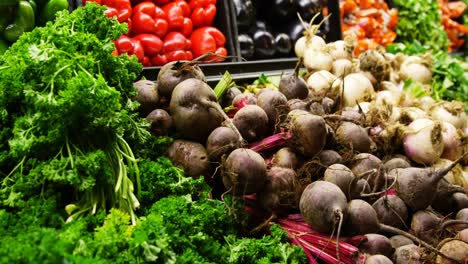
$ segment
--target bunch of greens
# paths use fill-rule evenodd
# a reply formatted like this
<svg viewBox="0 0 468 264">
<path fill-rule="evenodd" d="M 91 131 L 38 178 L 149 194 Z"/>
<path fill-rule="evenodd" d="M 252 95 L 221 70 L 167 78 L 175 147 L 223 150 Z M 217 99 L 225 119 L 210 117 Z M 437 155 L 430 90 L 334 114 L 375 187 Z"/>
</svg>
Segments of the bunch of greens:
<svg viewBox="0 0 468 264">
<path fill-rule="evenodd" d="M 127 26 L 114 19 L 108 19 L 104 13 L 105 7 L 91 4 L 70 14 L 66 11 L 61 12 L 54 22 L 25 34 L 0 58 L 0 145 L 0 204 L 13 210 L 24 207 L 30 197 L 53 195 L 57 198 L 57 207 L 66 208 L 71 221 L 88 213 L 94 213 L 100 209 L 118 208 L 128 213 L 135 223 L 134 211 L 139 205 L 134 190 L 133 181 L 140 189 L 139 172 L 136 160 L 126 139 L 139 142 L 148 140 L 149 135 L 142 120 L 137 117 L 133 110 L 137 107 L 130 99 L 134 94 L 133 82 L 139 75 L 142 66 L 132 57 L 111 55 L 114 48 L 113 41 L 127 31 Z"/>
<path fill-rule="evenodd" d="M 423 45 L 415 40 L 414 42 L 405 44 L 400 43 L 392 44 L 386 50 L 391 53 L 396 53 L 400 52 L 409 55 L 422 54 L 427 52 L 431 52 L 434 64 L 433 65 L 433 76 L 431 85 L 432 89 L 430 95 L 437 100 L 455 100 L 465 102 L 465 109 L 468 110 L 468 63 L 466 58 L 449 54 L 443 50 L 434 50 L 428 45 Z M 418 88 L 418 83 L 408 81 L 405 85 L 406 88 L 415 92 L 419 92 L 422 90 Z"/>
<path fill-rule="evenodd" d="M 429 48 L 435 51 L 442 50 L 447 51 L 449 43 L 448 37 L 441 22 L 441 12 L 437 1 L 435 0 L 422 1 L 418 0 L 394 0 L 393 3 L 398 10 L 398 24 L 396 29 L 397 37 L 397 42 L 401 42 L 407 44 L 416 41 Z"/>
</svg>

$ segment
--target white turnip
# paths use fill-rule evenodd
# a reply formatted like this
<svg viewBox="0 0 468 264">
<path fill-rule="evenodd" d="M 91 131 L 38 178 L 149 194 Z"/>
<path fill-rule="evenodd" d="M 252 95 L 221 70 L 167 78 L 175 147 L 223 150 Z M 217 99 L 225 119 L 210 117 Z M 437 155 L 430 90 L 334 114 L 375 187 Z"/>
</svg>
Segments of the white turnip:
<svg viewBox="0 0 468 264">
<path fill-rule="evenodd" d="M 344 106 L 354 106 L 358 103 L 367 101 L 371 100 L 375 93 L 373 86 L 369 79 L 361 73 L 351 73 L 344 78 L 344 87 L 343 96 L 343 100 Z"/>
<path fill-rule="evenodd" d="M 431 121 L 433 120 L 423 118 L 411 122 L 404 134 L 403 139 L 403 144 L 406 155 L 413 161 L 427 166 L 435 163 L 439 159 L 443 152 L 444 146 L 442 132 L 442 123 L 439 121 Z"/>
</svg>

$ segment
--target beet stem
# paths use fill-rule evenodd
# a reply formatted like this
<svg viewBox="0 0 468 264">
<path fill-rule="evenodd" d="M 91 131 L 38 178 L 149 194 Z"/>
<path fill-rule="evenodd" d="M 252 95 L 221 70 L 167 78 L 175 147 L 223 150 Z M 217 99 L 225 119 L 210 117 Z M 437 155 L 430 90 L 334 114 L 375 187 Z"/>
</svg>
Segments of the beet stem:
<svg viewBox="0 0 468 264">
<path fill-rule="evenodd" d="M 403 231 L 397 228 L 383 224 L 380 224 L 380 229 L 383 231 L 395 234 L 404 236 L 423 246 L 437 254 L 454 262 L 462 264 L 463 263 L 450 257 L 440 251 L 424 241 L 413 235 L 409 233 Z"/>
<path fill-rule="evenodd" d="M 251 144 L 249 147 L 252 150 L 260 153 L 270 151 L 287 145 L 287 144 L 293 137 L 292 133 L 288 132 L 282 132 L 265 138 L 259 142 Z"/>
<path fill-rule="evenodd" d="M 360 197 L 370 197 L 378 195 L 385 194 L 390 190 L 392 189 L 392 188 L 396 183 L 396 181 L 397 183 L 396 178 L 391 185 L 385 190 L 379 192 L 369 193 L 366 194 L 361 192 L 360 195 Z"/>
<path fill-rule="evenodd" d="M 447 228 L 447 226 L 458 224 L 468 224 L 468 220 L 448 220 L 444 222 L 441 225 L 441 229 L 443 229 Z"/>
<path fill-rule="evenodd" d="M 433 177 L 432 180 L 434 183 L 438 183 L 444 176 L 454 168 L 457 164 L 461 162 L 468 153 L 468 152 L 466 152 L 462 155 L 458 158 L 458 159 L 454 161 L 449 165 L 447 167 L 436 170 L 434 174 L 431 176 Z"/>
</svg>

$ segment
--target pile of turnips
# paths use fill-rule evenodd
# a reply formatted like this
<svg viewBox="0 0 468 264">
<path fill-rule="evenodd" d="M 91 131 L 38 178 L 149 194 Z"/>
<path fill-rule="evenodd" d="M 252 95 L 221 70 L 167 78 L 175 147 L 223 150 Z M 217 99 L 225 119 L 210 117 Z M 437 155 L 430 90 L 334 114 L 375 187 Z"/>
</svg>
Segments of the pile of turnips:
<svg viewBox="0 0 468 264">
<path fill-rule="evenodd" d="M 237 197 L 254 196 L 262 210 L 279 219 L 284 216 L 300 213 L 312 230 L 326 235 L 335 234 L 344 243 L 355 242 L 359 249 L 359 258 L 346 259 L 338 252 L 329 258 L 346 263 L 358 262 L 365 263 L 462 263 L 468 259 L 468 119 L 462 102 L 435 101 L 429 97 L 417 98 L 403 89 L 403 81 L 410 79 L 424 87 L 430 87 L 431 61 L 425 56 L 395 55 L 376 50 L 365 51 L 357 58 L 353 56 L 354 41 L 352 37 L 328 44 L 315 34 L 317 27 L 310 25 L 303 38 L 298 41 L 295 48 L 300 63 L 291 75 L 282 76 L 279 86 L 250 90 L 227 83 L 220 89 L 210 87 L 197 64 L 190 62 L 173 62 L 164 66 L 159 73 L 157 82 L 142 80 L 136 83 L 141 113 L 146 116 L 155 135 L 170 135 L 176 139 L 166 153 L 175 165 L 183 169 L 192 177 L 204 176 L 214 186 L 216 193 L 230 193 Z M 307 71 L 301 73 L 302 62 Z"/>
</svg>

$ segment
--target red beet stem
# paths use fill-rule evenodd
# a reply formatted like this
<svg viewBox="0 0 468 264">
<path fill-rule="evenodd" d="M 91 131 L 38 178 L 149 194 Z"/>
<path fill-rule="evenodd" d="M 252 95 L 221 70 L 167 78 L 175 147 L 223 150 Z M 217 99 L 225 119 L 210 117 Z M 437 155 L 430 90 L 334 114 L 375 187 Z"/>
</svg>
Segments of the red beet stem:
<svg viewBox="0 0 468 264">
<path fill-rule="evenodd" d="M 303 239 L 299 238 L 297 238 L 299 242 L 303 245 L 303 247 L 312 252 L 312 254 L 316 256 L 318 258 L 329 264 L 337 264 L 339 263 L 337 259 L 323 251 L 318 248 L 315 247 Z"/>
<path fill-rule="evenodd" d="M 276 134 L 263 139 L 259 142 L 254 143 L 249 146 L 250 149 L 259 153 L 271 151 L 286 146 L 287 144 L 293 137 L 292 133 L 288 132 L 283 132 Z"/>
</svg>

